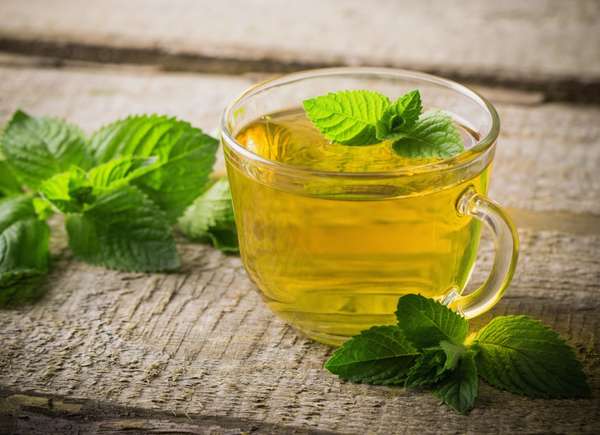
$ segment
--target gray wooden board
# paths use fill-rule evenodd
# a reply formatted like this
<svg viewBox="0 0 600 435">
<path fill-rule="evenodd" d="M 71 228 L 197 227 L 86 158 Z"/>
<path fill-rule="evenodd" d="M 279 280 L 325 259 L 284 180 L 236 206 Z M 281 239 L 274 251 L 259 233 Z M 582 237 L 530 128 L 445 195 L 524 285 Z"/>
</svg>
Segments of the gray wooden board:
<svg viewBox="0 0 600 435">
<path fill-rule="evenodd" d="M 384 0 L 370 1 L 368 7 L 360 0 L 308 0 L 289 2 L 254 0 L 239 2 L 217 2 L 186 0 L 105 0 L 101 2 L 84 2 L 73 0 L 54 0 L 50 6 L 46 0 L 3 0 L 0 4 L 0 46 L 11 51 L 25 50 L 41 54 L 106 61 L 155 63 L 167 68 L 196 68 L 203 71 L 295 69 L 318 65 L 386 65 L 439 72 L 457 77 L 484 78 L 488 81 L 542 88 L 550 94 L 571 93 L 570 87 L 577 87 L 578 98 L 600 100 L 600 44 L 594 36 L 600 33 L 600 4 L 594 0 L 546 0 L 487 2 L 467 0 L 452 4 L 442 0 L 410 1 Z"/>
<path fill-rule="evenodd" d="M 598 210 L 599 109 L 560 104 L 510 104 L 507 98 L 498 98 L 504 129 L 495 167 L 493 196 L 522 214 L 522 254 L 515 281 L 494 312 L 474 321 L 475 326 L 488 320 L 492 314 L 523 313 L 537 317 L 555 328 L 576 347 L 594 388 L 594 399 L 571 401 L 531 400 L 495 390 L 482 383 L 478 406 L 469 417 L 455 415 L 427 393 L 343 383 L 320 367 L 332 350 L 300 336 L 266 310 L 237 257 L 224 255 L 203 245 L 180 244 L 183 270 L 170 274 L 126 274 L 86 265 L 71 258 L 60 230 L 52 246 L 56 258 L 47 286 L 47 297 L 33 306 L 0 312 L 0 412 L 8 423 L 24 432 L 44 424 L 64 432 L 176 431 L 194 433 L 232 433 L 236 431 L 283 432 L 318 430 L 348 433 L 491 432 L 596 432 L 600 424 L 599 296 L 600 286 L 600 236 L 596 227 Z M 163 112 L 181 116 L 211 131 L 224 104 L 251 82 L 248 78 L 153 73 L 140 70 L 62 70 L 0 67 L 0 119 L 6 120 L 17 106 L 37 114 L 68 117 L 89 131 L 117 117 L 136 112 Z M 482 281 L 492 256 L 489 246 L 485 244 L 474 280 Z M 559 221 L 566 217 L 576 223 L 570 226 Z M 586 222 L 583 231 L 576 222 Z"/>
<path fill-rule="evenodd" d="M 121 273 L 81 264 L 61 250 L 49 280 L 49 293 L 43 301 L 31 307 L 0 312 L 0 386 L 13 392 L 34 392 L 53 397 L 90 400 L 187 417 L 193 422 L 212 417 L 231 419 L 243 428 L 261 424 L 282 428 L 310 428 L 351 433 L 473 432 L 482 433 L 527 431 L 539 433 L 592 432 L 600 426 L 600 403 L 597 396 L 600 386 L 599 338 L 600 236 L 569 236 L 561 233 L 522 231 L 523 253 L 516 280 L 493 314 L 526 313 L 557 329 L 578 350 L 597 397 L 587 400 L 567 401 L 532 400 L 501 392 L 482 384 L 477 406 L 467 418 L 439 406 L 437 399 L 422 392 L 344 383 L 321 368 L 331 349 L 304 338 L 271 314 L 265 307 L 236 257 L 227 257 L 209 247 L 198 245 L 180 245 L 184 269 L 174 274 L 141 274 Z M 75 415 L 89 411 L 89 407 L 63 411 Z M 490 314 L 474 322 L 475 326 L 489 320 Z M 19 398 L 9 397 L 8 403 L 19 405 Z M 65 407 L 57 404 L 56 413 Z"/>
</svg>

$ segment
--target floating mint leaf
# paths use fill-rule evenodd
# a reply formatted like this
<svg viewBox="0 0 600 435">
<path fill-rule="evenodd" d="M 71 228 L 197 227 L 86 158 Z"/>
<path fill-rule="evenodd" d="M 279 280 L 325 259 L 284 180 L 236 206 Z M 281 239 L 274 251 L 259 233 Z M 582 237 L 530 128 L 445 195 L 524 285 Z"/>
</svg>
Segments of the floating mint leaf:
<svg viewBox="0 0 600 435">
<path fill-rule="evenodd" d="M 481 376 L 490 384 L 498 388 L 533 397 L 587 397 L 590 393 L 590 389 L 581 366 L 572 348 L 565 343 L 556 332 L 548 328 L 538 321 L 525 316 L 501 316 L 494 319 L 480 330 L 474 340 L 473 347 L 478 350 L 477 363 Z"/>
<path fill-rule="evenodd" d="M 387 97 L 375 92 L 363 90 L 354 90 L 332 93 L 303 101 L 304 110 L 309 118 L 325 137 L 334 142 L 347 145 L 369 145 L 377 142 L 376 131 L 376 126 L 390 102 Z"/>
<path fill-rule="evenodd" d="M 404 157 L 417 159 L 444 158 L 448 158 L 458 154 L 464 151 L 464 144 L 462 138 L 451 117 L 443 112 L 439 111 L 432 111 L 424 114 L 412 127 L 402 131 L 402 137 L 398 138 L 393 144 L 393 148 L 396 153 Z"/>
<path fill-rule="evenodd" d="M 408 370 L 412 365 L 419 353 L 396 326 L 377 326 L 362 332 L 345 343 L 337 350 L 325 364 L 326 369 L 342 378 L 355 382 L 374 384 L 403 384 Z"/>
<path fill-rule="evenodd" d="M 394 140 L 404 137 L 406 131 L 413 126 L 421 114 L 422 108 L 420 94 L 418 90 L 414 90 L 400 97 L 385 110 L 382 116 L 378 121 L 376 125 L 376 135 L 378 140 Z"/>
<path fill-rule="evenodd" d="M 398 302 L 396 314 L 398 321 L 398 326 L 409 340 L 419 349 L 437 346 L 440 342 L 445 340 L 461 346 L 468 332 L 468 324 L 467 320 L 444 305 L 434 300 L 418 295 L 409 294 L 401 297 Z"/>
</svg>

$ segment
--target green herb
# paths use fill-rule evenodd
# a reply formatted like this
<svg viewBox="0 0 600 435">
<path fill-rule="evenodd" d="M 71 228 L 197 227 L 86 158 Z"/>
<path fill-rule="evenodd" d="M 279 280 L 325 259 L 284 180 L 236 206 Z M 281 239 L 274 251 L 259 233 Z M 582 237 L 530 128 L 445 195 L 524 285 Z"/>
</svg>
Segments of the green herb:
<svg viewBox="0 0 600 435">
<path fill-rule="evenodd" d="M 193 127 L 189 123 L 165 116 L 149 115 L 130 117 L 102 128 L 91 137 L 90 146 L 98 163 L 105 163 L 115 158 L 130 157 L 154 157 L 156 161 L 156 168 L 133 182 L 168 215 L 169 221 L 174 222 L 194 200 L 204 191 L 215 160 L 215 153 L 218 146 L 218 141 Z"/>
<path fill-rule="evenodd" d="M 389 99 L 383 95 L 370 91 L 341 91 L 303 101 L 303 106 L 309 118 L 327 138 L 337 143 L 348 145 L 364 145 L 377 143 L 376 129 L 378 121 L 381 119 L 390 103 Z"/>
<path fill-rule="evenodd" d="M 355 90 L 332 93 L 303 101 L 303 107 L 308 117 L 324 136 L 333 142 L 346 145 L 362 146 L 374 144 L 383 141 L 391 141 L 393 149 L 397 154 L 409 158 L 448 158 L 458 154 L 464 150 L 463 140 L 451 117 L 440 111 L 430 111 L 423 114 L 420 94 L 418 90 L 414 90 L 402 96 L 392 103 L 387 97 L 376 92 L 363 90 Z"/>
<path fill-rule="evenodd" d="M 539 322 L 525 316 L 501 316 L 494 319 L 477 333 L 472 347 L 477 350 L 477 362 L 482 377 L 490 384 L 514 393 L 535 397 L 573 397 L 589 395 L 590 391 L 584 374 L 572 348 L 565 343 L 555 331 L 549 329 Z"/>
<path fill-rule="evenodd" d="M 473 340 L 467 340 L 468 324 L 466 319 L 435 300 L 418 295 L 406 295 L 399 299 L 397 309 L 398 325 L 373 327 L 352 338 L 335 351 L 324 367 L 345 380 L 373 384 L 402 384 L 408 388 L 426 387 L 445 403 L 460 413 L 466 413 L 473 407 L 478 394 L 479 375 L 491 385 L 516 393 L 532 397 L 565 398 L 587 397 L 591 392 L 584 373 L 572 350 L 556 333 L 539 322 L 525 316 L 504 316 L 496 318 L 478 332 Z"/>
<path fill-rule="evenodd" d="M 12 172 L 7 162 L 3 160 L 0 160 L 0 197 L 12 195 L 22 193 L 20 184 Z"/>
<path fill-rule="evenodd" d="M 234 253 L 238 252 L 238 240 L 234 217 L 230 187 L 227 178 L 223 177 L 210 186 L 207 191 L 197 198 L 180 219 L 178 225 L 180 230 L 190 239 L 202 241 L 209 241 L 216 247 L 222 251 Z"/>
<path fill-rule="evenodd" d="M 2 152 L 6 158 L 6 162 L 20 181 L 31 189 L 36 189 L 42 181 L 75 165 L 85 168 L 91 166 L 91 159 L 88 150 L 85 145 L 84 135 L 78 127 L 57 119 L 47 118 L 34 118 L 21 111 L 16 111 L 5 127 L 1 138 Z"/>
<path fill-rule="evenodd" d="M 0 200 L 0 305 L 7 305 L 36 299 L 39 294 L 39 285 L 41 280 L 47 272 L 49 253 L 48 249 L 49 229 L 46 223 L 39 220 L 32 202 L 31 195 L 17 195 Z"/>
<path fill-rule="evenodd" d="M 64 213 L 70 248 L 77 258 L 90 263 L 127 271 L 160 271 L 176 269 L 179 265 L 172 226 L 192 202 L 202 194 L 190 212 L 189 223 L 198 218 L 208 234 L 214 237 L 215 245 L 229 252 L 238 245 L 234 227 L 227 181 L 223 180 L 206 192 L 218 142 L 190 124 L 170 117 L 154 115 L 131 116 L 102 128 L 87 139 L 78 127 L 57 119 L 33 117 L 17 110 L 0 135 L 0 197 L 7 197 L 0 200 L 0 305 L 33 298 L 48 270 L 48 246 L 49 230 L 45 221 L 55 212 Z M 31 195 L 22 195 L 24 184 Z"/>
<path fill-rule="evenodd" d="M 180 266 L 174 240 L 171 233 L 171 227 L 164 212 L 138 188 L 134 186 L 127 186 L 107 193 L 99 197 L 81 213 L 68 215 L 66 225 L 69 237 L 69 246 L 75 255 L 87 262 L 113 268 L 135 271 L 159 271 L 176 269 Z"/>
<path fill-rule="evenodd" d="M 468 332 L 468 322 L 464 317 L 457 315 L 454 311 L 432 299 L 425 298 L 418 295 L 407 295 L 399 299 L 396 312 L 396 316 L 398 320 L 398 326 L 404 333 L 408 339 L 414 343 L 419 348 L 424 348 L 437 345 L 444 340 L 458 344 L 462 344 L 466 337 Z"/>
<path fill-rule="evenodd" d="M 418 352 L 397 327 L 389 326 L 379 326 L 366 330 L 346 343 L 327 361 L 325 368 L 344 379 L 359 382 L 375 384 L 403 384 L 408 370 L 413 365 Z"/>
<path fill-rule="evenodd" d="M 444 378 L 437 384 L 433 388 L 433 393 L 445 403 L 460 413 L 465 414 L 473 407 L 478 394 L 479 381 L 477 368 L 474 357 L 475 353 L 472 351 L 467 351 L 459 360 L 456 368 L 449 372 L 448 376 Z"/>
</svg>

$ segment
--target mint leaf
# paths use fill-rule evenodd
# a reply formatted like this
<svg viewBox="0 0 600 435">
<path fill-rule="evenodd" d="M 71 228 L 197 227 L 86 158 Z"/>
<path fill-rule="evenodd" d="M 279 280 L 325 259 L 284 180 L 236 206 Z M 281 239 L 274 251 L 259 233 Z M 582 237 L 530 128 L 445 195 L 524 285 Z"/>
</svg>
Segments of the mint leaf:
<svg viewBox="0 0 600 435">
<path fill-rule="evenodd" d="M 587 397 L 591 393 L 581 366 L 572 348 L 563 341 L 557 333 L 539 322 L 526 316 L 501 316 L 494 319 L 478 332 L 472 347 L 478 350 L 477 359 L 478 368 L 483 378 L 491 385 L 515 393 L 535 397 Z"/>
<path fill-rule="evenodd" d="M 411 128 L 402 131 L 402 135 L 393 143 L 393 148 L 396 153 L 404 157 L 409 158 L 427 159 L 434 158 L 448 158 L 458 154 L 464 151 L 464 144 L 462 138 L 451 117 L 441 111 L 432 111 L 424 114 Z"/>
<path fill-rule="evenodd" d="M 474 352 L 468 351 L 461 357 L 455 370 L 454 370 L 436 386 L 433 392 L 438 397 L 445 403 L 460 413 L 465 414 L 473 407 L 478 394 L 478 388 L 479 382 L 477 368 L 475 361 Z"/>
<path fill-rule="evenodd" d="M 184 234 L 191 239 L 204 240 L 210 240 L 215 247 L 225 252 L 238 252 L 238 240 L 234 217 L 230 187 L 227 178 L 223 177 L 217 181 L 190 206 L 179 220 L 179 227 Z"/>
<path fill-rule="evenodd" d="M 374 384 L 403 384 L 408 370 L 412 365 L 419 354 L 416 350 L 396 326 L 377 326 L 362 332 L 345 343 L 332 355 L 325 365 L 326 369 L 342 378 L 355 382 Z"/>
<path fill-rule="evenodd" d="M 383 140 L 398 139 L 403 137 L 405 131 L 413 126 L 421 114 L 422 108 L 420 94 L 418 90 L 413 90 L 399 98 L 385 110 L 382 116 L 378 121 L 376 125 L 376 136 L 378 140 Z"/>
<path fill-rule="evenodd" d="M 204 191 L 215 160 L 215 155 L 219 142 L 186 122 L 165 116 L 151 115 L 142 115 L 127 118 L 104 127 L 91 137 L 91 146 L 97 161 L 104 163 L 119 157 L 154 158 L 153 170 L 137 178 L 132 182 L 139 188 L 166 213 L 169 221 L 174 222 L 200 193 Z"/>
<path fill-rule="evenodd" d="M 445 368 L 446 356 L 443 350 L 439 348 L 423 349 L 423 354 L 419 356 L 414 365 L 409 369 L 405 383 L 405 387 L 409 388 L 413 388 L 436 383 L 448 372 Z"/>
<path fill-rule="evenodd" d="M 80 214 L 67 215 L 66 225 L 71 249 L 75 255 L 86 262 L 126 271 L 156 271 L 171 270 L 180 266 L 170 225 L 165 214 L 140 190 L 133 186 L 125 186 L 100 196 Z"/>
<path fill-rule="evenodd" d="M 460 359 L 467 351 L 463 345 L 458 346 L 445 340 L 440 342 L 440 346 L 426 349 L 423 350 L 423 354 L 418 358 L 414 366 L 409 370 L 405 385 L 407 387 L 415 387 L 433 384 L 438 382 L 456 368 Z"/>
<path fill-rule="evenodd" d="M 396 314 L 398 321 L 398 326 L 409 340 L 419 349 L 437 346 L 441 341 L 445 340 L 458 345 L 462 344 L 466 337 L 468 330 L 468 324 L 467 320 L 444 305 L 432 299 L 426 298 L 420 295 L 409 294 L 401 297 L 398 302 Z"/>
<path fill-rule="evenodd" d="M 0 305 L 8 305 L 35 300 L 41 293 L 40 283 L 47 273 L 49 256 L 48 250 L 49 228 L 45 222 L 38 220 L 33 206 L 31 197 L 27 195 L 19 195 L 0 200 Z"/>
<path fill-rule="evenodd" d="M 0 197 L 16 194 L 22 193 L 20 184 L 12 172 L 7 162 L 3 160 L 0 160 Z"/>
<path fill-rule="evenodd" d="M 91 165 L 91 159 L 86 150 L 84 135 L 77 127 L 61 120 L 49 118 L 36 118 L 17 110 L 6 126 L 0 137 L 0 148 L 13 172 L 24 184 L 33 189 L 37 189 L 41 182 L 57 173 L 63 172 L 73 165 L 87 167 Z"/>
<path fill-rule="evenodd" d="M 72 213 L 81 212 L 85 204 L 93 202 L 94 198 L 93 193 L 93 189 L 87 180 L 87 175 L 82 169 L 74 167 L 70 170 L 56 175 L 42 182 L 39 188 L 41 196 L 63 213 Z"/>
<path fill-rule="evenodd" d="M 461 357 L 467 352 L 467 348 L 463 345 L 456 345 L 453 343 L 444 340 L 440 342 L 440 347 L 444 352 L 446 359 L 445 358 L 444 368 L 447 370 L 454 370 L 456 367 Z"/>
<path fill-rule="evenodd" d="M 39 190 L 42 196 L 59 210 L 64 213 L 74 213 L 81 212 L 86 204 L 92 204 L 97 196 L 108 191 L 127 186 L 131 181 L 144 175 L 156 167 L 156 160 L 151 158 L 138 158 L 126 157 L 113 160 L 93 168 L 87 173 L 80 168 L 74 167 L 68 171 L 55 175 L 41 184 Z"/>
<path fill-rule="evenodd" d="M 86 177 L 89 183 L 93 186 L 96 193 L 114 189 L 128 185 L 134 180 L 162 166 L 154 157 L 145 158 L 131 157 L 123 157 L 117 158 L 108 162 L 95 167 L 90 170 Z"/>
<path fill-rule="evenodd" d="M 376 128 L 377 123 L 390 103 L 387 97 L 376 92 L 361 90 L 353 90 L 332 93 L 303 101 L 304 110 L 309 118 L 325 137 L 334 142 L 347 145 L 365 145 L 377 143 Z"/>
</svg>

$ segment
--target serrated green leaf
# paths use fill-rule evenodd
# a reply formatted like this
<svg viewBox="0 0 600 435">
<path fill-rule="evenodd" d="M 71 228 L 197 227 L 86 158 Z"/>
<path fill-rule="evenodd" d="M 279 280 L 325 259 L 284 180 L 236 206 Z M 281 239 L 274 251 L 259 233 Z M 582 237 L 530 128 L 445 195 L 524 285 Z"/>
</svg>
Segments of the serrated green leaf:
<svg viewBox="0 0 600 435">
<path fill-rule="evenodd" d="M 451 117 L 441 111 L 432 111 L 424 114 L 411 128 L 402 131 L 402 137 L 398 138 L 393 144 L 393 148 L 396 153 L 406 158 L 425 159 L 433 159 L 431 158 L 444 159 L 457 155 L 464 151 L 464 144 L 462 138 Z"/>
<path fill-rule="evenodd" d="M 157 159 L 125 157 L 115 159 L 95 167 L 86 172 L 77 167 L 73 167 L 69 170 L 55 175 L 41 184 L 39 188 L 42 197 L 63 213 L 80 213 L 87 204 L 92 204 L 98 195 L 126 186 L 136 179 L 155 169 Z"/>
<path fill-rule="evenodd" d="M 456 368 L 435 387 L 433 393 L 445 403 L 460 413 L 465 414 L 473 407 L 478 394 L 478 390 L 479 382 L 477 368 L 475 361 L 474 352 L 470 351 L 462 355 Z"/>
<path fill-rule="evenodd" d="M 449 370 L 454 370 L 456 367 L 460 359 L 465 353 L 468 349 L 463 345 L 457 345 L 453 343 L 444 340 L 440 342 L 440 348 L 444 351 L 445 355 L 444 369 Z"/>
<path fill-rule="evenodd" d="M 418 354 L 416 350 L 396 326 L 376 326 L 360 333 L 342 345 L 325 364 L 326 369 L 342 378 L 355 382 L 359 382 L 371 384 L 402 384 L 406 377 L 407 372 L 414 362 Z"/>
<path fill-rule="evenodd" d="M 445 368 L 446 355 L 441 348 L 433 348 L 423 350 L 423 354 L 419 356 L 414 365 L 409 369 L 405 383 L 405 387 L 412 388 L 433 384 L 438 382 L 448 372 Z"/>
<path fill-rule="evenodd" d="M 21 111 L 17 111 L 8 123 L 0 136 L 0 148 L 15 175 L 25 184 L 33 189 L 37 189 L 42 181 L 66 170 L 73 165 L 87 167 L 91 165 L 91 158 L 87 152 L 83 133 L 75 126 L 58 119 L 32 117 Z"/>
<path fill-rule="evenodd" d="M 191 205 L 180 219 L 178 224 L 181 231 L 190 239 L 201 240 L 210 240 L 215 247 L 225 252 L 238 252 L 238 240 L 234 217 L 230 187 L 227 178 L 223 177 L 217 181 Z"/>
<path fill-rule="evenodd" d="M 22 190 L 20 184 L 17 179 L 12 172 L 7 162 L 3 160 L 0 160 L 0 197 L 12 195 L 22 193 Z"/>
<path fill-rule="evenodd" d="M 122 187 L 128 185 L 134 180 L 141 177 L 154 170 L 159 169 L 161 165 L 154 156 L 149 158 L 141 157 L 120 157 L 95 167 L 88 172 L 86 177 L 89 184 L 93 187 L 96 194 Z"/>
<path fill-rule="evenodd" d="M 462 345 L 456 345 L 447 341 L 443 340 L 438 347 L 428 348 L 423 350 L 423 354 L 418 358 L 413 367 L 409 370 L 405 386 L 411 388 L 427 385 L 435 384 L 441 380 L 457 367 L 459 360 L 468 350 Z"/>
<path fill-rule="evenodd" d="M 118 157 L 156 158 L 154 170 L 134 180 L 133 183 L 152 199 L 166 214 L 171 222 L 175 221 L 192 202 L 204 191 L 215 160 L 215 155 L 219 142 L 186 122 L 165 116 L 143 115 L 126 118 L 104 127 L 94 134 L 91 139 L 91 146 L 98 161 L 104 163 Z"/>
<path fill-rule="evenodd" d="M 79 168 L 74 167 L 67 171 L 57 174 L 41 183 L 39 191 L 43 198 L 63 213 L 74 213 L 81 212 L 85 204 L 93 202 L 94 198 L 93 193 L 93 189 L 88 182 L 86 172 Z"/>
<path fill-rule="evenodd" d="M 386 109 L 376 125 L 376 136 L 378 140 L 393 140 L 398 139 L 404 136 L 404 132 L 409 129 L 414 125 L 421 114 L 422 108 L 420 94 L 418 90 L 413 90 L 399 98 Z"/>
<path fill-rule="evenodd" d="M 385 96 L 375 92 L 363 90 L 354 90 L 332 93 L 303 101 L 304 110 L 309 118 L 325 137 L 334 142 L 347 145 L 366 145 L 377 143 L 376 130 L 377 123 L 390 103 L 389 99 Z"/>
<path fill-rule="evenodd" d="M 169 222 L 164 213 L 140 190 L 133 186 L 126 186 L 99 196 L 94 203 L 79 214 L 68 215 L 66 225 L 71 249 L 75 255 L 86 262 L 126 271 L 140 271 L 145 272 L 171 270 L 179 268 L 179 261 Z"/>
<path fill-rule="evenodd" d="M 558 334 L 538 321 L 525 316 L 501 316 L 494 319 L 477 333 L 472 347 L 478 350 L 477 361 L 480 374 L 488 383 L 498 388 L 532 397 L 587 397 L 591 392 L 580 363 L 576 358 L 574 350 L 562 340 Z"/>
<path fill-rule="evenodd" d="M 444 305 L 432 299 L 426 298 L 420 295 L 409 294 L 401 297 L 397 305 L 396 316 L 398 320 L 398 327 L 403 331 L 405 336 L 419 349 L 438 346 L 441 341 L 445 340 L 460 346 L 464 341 L 468 331 L 468 324 L 467 320 Z"/>
<path fill-rule="evenodd" d="M 0 200 L 0 306 L 9 305 L 32 301 L 41 295 L 41 282 L 47 273 L 49 256 L 48 248 L 49 228 L 45 222 L 38 220 L 33 206 L 31 197 L 27 195 L 21 195 L 10 197 Z"/>
</svg>

